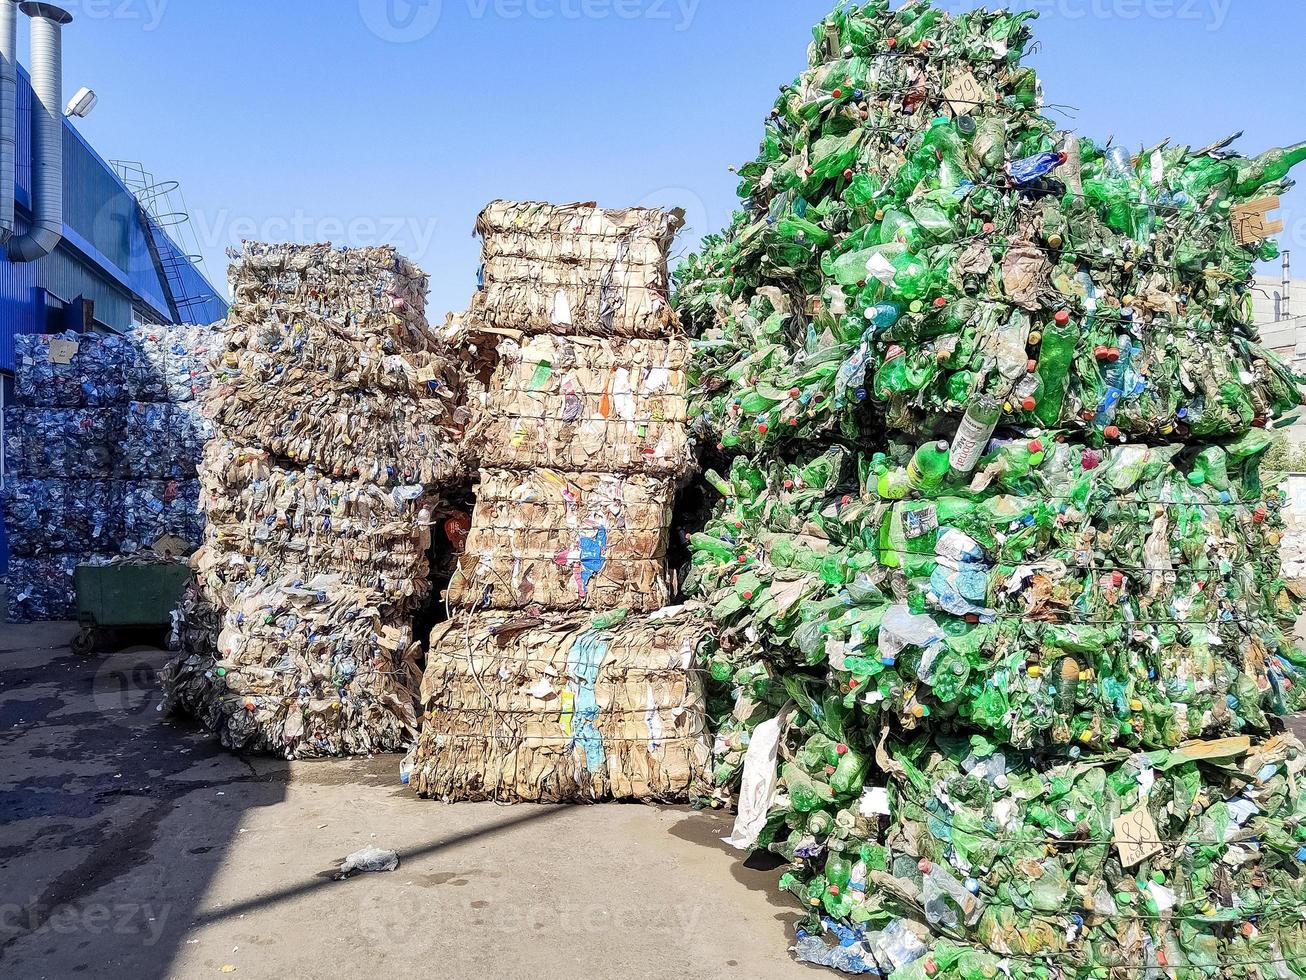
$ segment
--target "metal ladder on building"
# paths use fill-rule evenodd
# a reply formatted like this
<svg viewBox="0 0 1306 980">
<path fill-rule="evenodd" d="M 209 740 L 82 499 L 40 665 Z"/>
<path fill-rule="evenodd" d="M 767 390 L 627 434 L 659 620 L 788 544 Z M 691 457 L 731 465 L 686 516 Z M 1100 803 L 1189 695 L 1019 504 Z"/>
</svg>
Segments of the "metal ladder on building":
<svg viewBox="0 0 1306 980">
<path fill-rule="evenodd" d="M 165 289 L 165 299 L 174 323 L 194 322 L 196 311 L 208 302 L 208 297 L 192 293 L 184 271 L 201 266 L 202 260 L 178 181 L 159 181 L 138 162 L 116 160 L 111 163 L 119 177 L 135 197 L 152 262 Z M 180 241 L 189 232 L 194 252 L 185 252 Z"/>
</svg>

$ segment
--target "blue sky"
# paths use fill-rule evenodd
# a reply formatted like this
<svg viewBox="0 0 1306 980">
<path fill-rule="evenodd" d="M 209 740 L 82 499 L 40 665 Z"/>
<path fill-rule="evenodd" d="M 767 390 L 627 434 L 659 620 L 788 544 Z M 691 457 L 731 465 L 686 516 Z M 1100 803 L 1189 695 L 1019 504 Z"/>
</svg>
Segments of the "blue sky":
<svg viewBox="0 0 1306 980">
<path fill-rule="evenodd" d="M 478 248 L 470 233 L 476 213 L 492 198 L 595 200 L 606 206 L 653 204 L 686 206 L 692 226 L 680 250 L 729 221 L 737 179 L 727 169 L 753 156 L 777 88 L 802 70 L 811 27 L 827 13 L 833 0 L 429 0 L 412 7 L 408 0 L 72 0 L 65 59 L 68 93 L 87 83 L 101 94 L 100 107 L 79 127 L 105 156 L 141 161 L 159 177 L 180 180 L 210 276 L 225 288 L 225 249 L 243 236 L 326 239 L 359 244 L 391 239 L 431 273 L 433 319 L 464 306 L 474 287 Z M 1041 10 L 1036 58 L 1051 103 L 1077 107 L 1068 124 L 1086 134 L 1138 146 L 1165 138 L 1201 145 L 1243 128 L 1245 153 L 1306 139 L 1305 87 L 1296 76 L 1306 17 L 1301 0 L 1019 0 L 1014 6 Z M 1296 247 L 1298 274 L 1306 276 L 1306 190 L 1285 199 L 1285 247 Z M 970 0 L 946 0 L 951 9 L 970 9 Z"/>
</svg>

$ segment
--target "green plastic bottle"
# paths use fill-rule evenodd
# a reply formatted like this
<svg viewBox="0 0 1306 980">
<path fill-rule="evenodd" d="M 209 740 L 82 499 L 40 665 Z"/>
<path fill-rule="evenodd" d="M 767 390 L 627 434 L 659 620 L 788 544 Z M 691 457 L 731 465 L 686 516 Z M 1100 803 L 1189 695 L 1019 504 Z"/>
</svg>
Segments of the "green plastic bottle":
<svg viewBox="0 0 1306 980">
<path fill-rule="evenodd" d="M 945 440 L 923 446 L 917 450 L 906 469 L 907 479 L 911 487 L 924 492 L 934 491 L 941 487 L 950 470 L 949 445 Z"/>
<path fill-rule="evenodd" d="M 1038 373 L 1042 380 L 1042 394 L 1035 409 L 1035 416 L 1043 426 L 1054 427 L 1060 424 L 1068 388 L 1070 369 L 1074 363 L 1075 353 L 1080 337 L 1080 328 L 1069 315 L 1058 314 L 1053 323 L 1044 328 L 1038 364 Z"/>
</svg>

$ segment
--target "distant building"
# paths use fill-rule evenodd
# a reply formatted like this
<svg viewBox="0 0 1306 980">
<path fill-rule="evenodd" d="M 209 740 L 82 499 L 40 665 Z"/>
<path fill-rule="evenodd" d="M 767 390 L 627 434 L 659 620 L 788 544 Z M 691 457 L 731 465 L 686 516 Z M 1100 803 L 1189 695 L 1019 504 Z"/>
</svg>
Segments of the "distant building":
<svg viewBox="0 0 1306 980">
<path fill-rule="evenodd" d="M 1257 275 L 1253 295 L 1255 318 L 1264 345 L 1283 357 L 1298 373 L 1306 374 L 1306 280 L 1291 278 L 1291 255 L 1285 255 L 1286 276 Z M 1306 417 L 1286 431 L 1294 444 L 1306 444 Z"/>
</svg>

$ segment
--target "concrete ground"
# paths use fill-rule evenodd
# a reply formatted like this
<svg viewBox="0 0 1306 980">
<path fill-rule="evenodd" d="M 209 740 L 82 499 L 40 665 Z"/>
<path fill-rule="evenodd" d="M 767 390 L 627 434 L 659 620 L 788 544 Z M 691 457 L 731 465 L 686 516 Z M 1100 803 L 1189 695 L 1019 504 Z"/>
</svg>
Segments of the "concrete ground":
<svg viewBox="0 0 1306 980">
<path fill-rule="evenodd" d="M 398 782 L 398 758 L 306 763 L 236 758 L 222 751 L 212 739 L 160 714 L 155 674 L 167 655 L 147 647 L 92 659 L 75 658 L 67 648 L 73 626 L 0 626 L 0 977 L 168 977 L 521 977 L 782 978 L 814 975 L 788 957 L 794 905 L 776 889 L 776 871 L 749 868 L 718 839 L 729 832 L 729 817 L 677 808 L 632 806 L 556 807 L 446 806 L 419 800 Z M 400 870 L 337 881 L 332 875 L 345 855 L 370 844 L 400 851 Z"/>
</svg>

